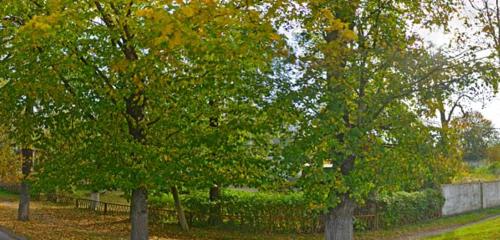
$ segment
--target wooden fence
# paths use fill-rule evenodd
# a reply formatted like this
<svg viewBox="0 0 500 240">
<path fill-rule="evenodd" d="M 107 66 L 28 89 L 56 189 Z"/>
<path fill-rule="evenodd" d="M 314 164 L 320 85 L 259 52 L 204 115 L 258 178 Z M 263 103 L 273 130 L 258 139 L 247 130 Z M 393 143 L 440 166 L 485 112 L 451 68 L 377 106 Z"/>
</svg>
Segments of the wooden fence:
<svg viewBox="0 0 500 240">
<path fill-rule="evenodd" d="M 240 214 L 230 214 L 222 210 L 222 218 L 223 222 L 237 228 L 250 229 L 256 229 L 268 232 L 287 232 L 291 231 L 304 233 L 319 232 L 323 231 L 324 219 L 320 216 L 311 216 L 291 215 L 278 212 L 268 213 L 269 212 L 256 213 L 252 216 L 247 216 Z M 34 200 L 45 201 L 68 206 L 72 206 L 77 209 L 92 211 L 98 214 L 109 215 L 130 215 L 130 205 L 113 203 L 80 198 L 71 197 L 66 195 L 45 194 L 32 197 Z M 149 222 L 154 225 L 174 224 L 178 223 L 176 211 L 172 209 L 153 207 L 148 207 Z M 355 218 L 363 224 L 363 229 L 368 230 L 378 229 L 380 227 L 378 223 L 379 216 L 365 210 L 357 210 Z M 197 212 L 185 211 L 186 217 L 190 225 L 203 226 L 207 224 L 209 216 L 204 212 Z M 18 186 L 10 184 L 0 184 L 0 188 L 4 189 L 10 192 L 18 193 Z"/>
<path fill-rule="evenodd" d="M 5 183 L 1 183 L 0 181 L 0 188 L 5 190 L 6 191 L 13 193 L 19 193 L 20 191 L 20 186 L 19 184 Z"/>
<path fill-rule="evenodd" d="M 286 232 L 313 233 L 322 232 L 324 224 L 324 217 L 312 215 L 313 216 L 292 215 L 281 212 L 258 212 L 251 216 L 247 216 L 240 214 L 229 214 L 222 208 L 222 219 L 224 223 L 236 228 L 249 229 L 253 229 L 268 232 Z M 78 209 L 93 211 L 99 214 L 110 215 L 128 215 L 130 212 L 130 205 L 112 203 L 72 197 L 61 195 L 45 195 L 38 200 L 71 206 L 73 206 Z M 176 211 L 172 209 L 152 207 L 148 207 L 149 222 L 154 225 L 170 224 L 174 224 L 178 223 Z M 379 219 L 379 215 L 367 209 L 357 209 L 355 212 L 355 218 L 359 225 L 362 226 L 362 230 L 374 230 L 380 228 Z M 209 216 L 206 212 L 200 212 L 184 211 L 189 224 L 196 226 L 206 226 Z"/>
<path fill-rule="evenodd" d="M 224 224 L 228 224 L 235 228 L 247 229 L 251 229 L 268 232 L 288 232 L 307 233 L 322 232 L 324 224 L 324 217 L 320 215 L 310 215 L 304 216 L 303 212 L 299 211 L 290 211 L 294 214 L 285 211 L 269 212 L 264 211 L 258 212 L 252 212 L 251 216 L 242 214 L 241 212 L 230 212 L 222 207 L 221 216 Z M 62 195 L 44 194 L 33 198 L 42 201 L 46 201 L 69 206 L 73 206 L 77 209 L 93 211 L 99 214 L 110 215 L 130 215 L 130 205 L 105 202 L 73 197 Z M 362 231 L 379 229 L 385 227 L 381 220 L 383 216 L 378 211 L 378 206 L 375 204 L 369 205 L 355 210 L 354 218 L 356 227 Z M 178 223 L 176 211 L 172 209 L 153 207 L 148 207 L 149 220 L 152 225 L 174 224 Z M 207 224 L 209 216 L 206 211 L 200 212 L 185 211 L 186 217 L 190 225 L 199 226 L 203 226 Z M 411 224 L 428 219 L 407 219 L 403 218 L 396 225 L 402 225 Z M 17 186 L 0 183 L 0 188 L 13 192 L 18 192 Z M 440 212 L 436 212 L 431 218 L 435 218 L 440 217 Z"/>
<path fill-rule="evenodd" d="M 130 205 L 123 204 L 119 204 L 93 200 L 80 198 L 76 198 L 63 195 L 46 195 L 39 200 L 47 201 L 59 204 L 70 205 L 74 206 L 76 209 L 80 209 L 93 211 L 99 214 L 110 215 L 130 215 Z M 177 223 L 177 216 L 175 210 L 169 209 L 160 208 L 152 207 L 148 208 L 149 219 L 152 224 Z"/>
</svg>

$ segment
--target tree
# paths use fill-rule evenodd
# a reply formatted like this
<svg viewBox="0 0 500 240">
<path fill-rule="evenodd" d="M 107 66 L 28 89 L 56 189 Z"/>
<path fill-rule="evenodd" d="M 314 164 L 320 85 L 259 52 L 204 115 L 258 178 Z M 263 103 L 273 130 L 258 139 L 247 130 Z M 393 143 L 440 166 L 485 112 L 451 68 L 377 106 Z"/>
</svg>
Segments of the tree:
<svg viewBox="0 0 500 240">
<path fill-rule="evenodd" d="M 172 193 L 177 214 L 179 223 L 184 231 L 189 231 L 189 227 L 184 213 L 179 196 L 178 190 L 176 186 L 173 186 L 171 189 L 171 193 Z"/>
<path fill-rule="evenodd" d="M 260 134 L 252 121 L 257 122 L 252 113 L 266 110 L 265 105 L 272 99 L 273 79 L 269 77 L 274 57 L 282 54 L 282 43 L 271 22 L 279 7 L 272 1 L 249 2 L 245 1 L 111 1 L 51 1 L 40 3 L 29 1 L 6 1 L 1 8 L 2 15 L 14 19 L 22 19 L 23 25 L 6 26 L 13 37 L 9 50 L 12 54 L 2 71 L 9 83 L 2 89 L 19 99 L 29 93 L 37 103 L 36 113 L 43 118 L 43 147 L 47 152 L 44 165 L 40 170 L 40 177 L 47 183 L 64 188 L 69 184 L 99 186 L 103 188 L 118 188 L 131 192 L 131 239 L 148 239 L 147 202 L 148 191 L 164 185 L 174 186 L 187 169 L 192 168 L 199 172 L 196 161 L 208 161 L 198 156 L 207 156 L 204 146 L 194 148 L 192 143 L 211 134 L 207 128 L 212 117 L 217 114 L 228 123 L 226 129 L 232 129 L 220 147 L 228 148 L 229 140 L 237 140 L 233 146 L 237 148 Z M 183 163 L 180 157 L 185 155 L 187 149 L 200 149 Z M 210 101 L 219 100 L 217 109 L 210 108 Z M 36 14 L 24 16 L 26 7 Z M 264 122 L 273 116 L 260 115 Z M 235 164 L 240 171 L 248 166 Z M 209 147 L 210 152 L 217 150 Z"/>
<path fill-rule="evenodd" d="M 296 143 L 301 149 L 295 157 L 304 171 L 303 188 L 317 201 L 324 204 L 326 209 L 325 239 L 353 239 L 352 215 L 356 202 L 362 203 L 380 181 L 374 180 L 385 176 L 372 174 L 378 155 L 392 151 L 393 156 L 408 152 L 408 146 L 389 149 L 386 144 L 406 144 L 405 135 L 419 135 L 414 129 L 403 127 L 394 127 L 394 119 L 410 126 L 416 126 L 419 118 L 399 118 L 404 115 L 410 116 L 419 96 L 432 97 L 451 87 L 453 83 L 462 81 L 473 74 L 476 65 L 482 66 L 472 50 L 456 56 L 447 56 L 438 63 L 434 62 L 428 50 L 419 41 L 418 36 L 410 31 L 410 23 L 428 27 L 435 25 L 446 27 L 451 13 L 455 11 L 456 1 L 350 1 L 330 2 L 316 1 L 307 5 L 309 11 L 305 11 L 302 25 L 305 30 L 299 40 L 302 44 L 300 63 L 303 74 L 297 85 L 304 95 L 296 104 L 303 113 L 306 119 L 300 127 L 300 136 Z M 391 163 L 401 169 L 409 163 L 393 157 Z M 333 166 L 324 170 L 325 162 Z M 441 78 L 443 74 L 453 78 Z"/>
<path fill-rule="evenodd" d="M 1 34 L 0 55 L 0 72 L 2 76 L 0 79 L 0 93 L 2 105 L 0 111 L 0 115 L 4 122 L 4 126 L 21 156 L 21 169 L 22 175 L 20 183 L 21 184 L 20 199 L 18 213 L 18 220 L 25 221 L 29 219 L 29 200 L 32 165 L 33 161 L 32 157 L 33 149 L 38 142 L 39 138 L 43 131 L 41 121 L 42 113 L 36 110 L 41 110 L 40 105 L 42 98 L 37 98 L 34 93 L 35 88 L 27 85 L 22 93 L 13 90 L 12 86 L 19 83 L 12 83 L 11 73 L 23 71 L 21 67 L 29 67 L 33 66 L 33 62 L 28 61 L 22 57 L 23 53 L 13 48 L 16 40 L 15 35 L 16 31 L 20 30 L 30 20 L 32 16 L 40 13 L 39 9 L 35 7 L 33 2 L 25 2 L 17 6 L 13 9 L 12 2 L 4 1 L 0 9 L 1 13 L 0 34 Z M 50 93 L 50 88 L 45 89 Z"/>
<path fill-rule="evenodd" d="M 490 77 L 490 72 L 495 69 L 489 62 L 478 59 L 481 63 L 470 66 L 460 64 L 455 66 L 456 69 L 460 69 L 459 72 L 442 72 L 432 77 L 437 81 L 450 81 L 451 83 L 446 88 L 430 93 L 417 94 L 418 103 L 416 107 L 417 113 L 425 119 L 429 125 L 434 126 L 437 136 L 438 141 L 435 147 L 440 150 L 434 153 L 434 158 L 438 156 L 439 161 L 430 165 L 434 169 L 430 175 L 435 176 L 451 176 L 460 174 L 465 172 L 464 165 L 462 160 L 463 154 L 460 142 L 461 142 L 460 130 L 455 127 L 454 123 L 454 119 L 470 110 L 471 103 L 486 102 L 491 96 L 491 92 L 495 90 L 496 79 Z M 431 61 L 428 65 L 437 65 L 454 52 L 461 52 L 456 49 L 440 49 L 437 53 L 433 53 Z M 441 180 L 433 183 L 427 186 L 435 187 L 447 180 L 446 178 L 436 177 Z M 459 81 L 452 81 L 458 77 L 462 80 Z M 471 47 L 472 55 L 474 55 L 474 48 Z"/>
<path fill-rule="evenodd" d="M 476 39 L 476 46 L 482 49 L 488 50 L 492 57 L 497 59 L 497 64 L 500 64 L 500 2 L 496 0 L 478 0 L 474 1 L 470 0 L 463 0 L 463 4 L 466 20 L 466 27 L 468 28 L 479 29 L 465 34 L 472 34 L 474 39 Z"/>
<path fill-rule="evenodd" d="M 497 143 L 492 146 L 490 146 L 487 150 L 487 158 L 490 163 L 494 163 L 495 164 L 499 162 L 500 162 L 500 144 Z"/>
<path fill-rule="evenodd" d="M 441 147 L 441 141 L 439 137 L 440 128 L 433 127 L 428 125 L 422 121 L 418 114 L 410 110 L 405 104 L 401 104 L 396 111 L 392 111 L 391 117 L 383 119 L 387 127 L 380 139 L 377 140 L 383 143 L 378 143 L 378 147 L 373 148 L 368 154 L 373 162 L 368 164 L 373 170 L 369 171 L 366 168 L 366 179 L 373 182 L 373 188 L 372 192 L 377 194 L 386 192 L 405 191 L 419 191 L 425 188 L 435 188 L 440 186 L 440 184 L 452 181 L 463 169 L 460 160 L 446 154 L 446 150 Z"/>
<path fill-rule="evenodd" d="M 453 149 L 457 144 L 457 130 L 452 128 L 452 122 L 457 116 L 464 115 L 470 110 L 470 104 L 488 101 L 491 96 L 492 90 L 494 90 L 496 80 L 489 77 L 489 71 L 496 69 L 486 61 L 485 63 L 477 64 L 471 69 L 467 66 L 456 65 L 455 68 L 460 69 L 460 73 L 456 72 L 443 72 L 434 76 L 434 79 L 440 81 L 448 81 L 452 83 L 440 91 L 432 93 L 432 96 L 426 93 L 418 95 L 419 106 L 417 107 L 419 114 L 431 120 L 435 118 L 438 122 L 439 129 L 440 135 L 440 146 L 447 151 L 444 152 L 450 157 L 456 155 L 457 149 Z M 432 59 L 429 65 L 438 65 L 448 57 L 451 53 L 446 53 L 441 51 L 432 55 Z M 454 81 L 457 77 L 461 77 L 460 81 Z M 448 52 L 456 52 L 456 50 L 448 50 Z"/>
<path fill-rule="evenodd" d="M 21 177 L 20 175 L 21 163 L 19 156 L 14 152 L 14 144 L 8 135 L 5 127 L 0 127 L 0 183 L 17 183 Z"/>
<path fill-rule="evenodd" d="M 460 118 L 455 119 L 453 123 L 453 127 L 457 128 L 460 135 L 461 143 L 463 151 L 463 160 L 470 162 L 476 162 L 485 159 L 487 156 L 487 149 L 498 142 L 499 136 L 491 121 L 484 118 L 480 112 L 472 112 L 466 114 Z"/>
<path fill-rule="evenodd" d="M 20 184 L 18 216 L 18 220 L 23 221 L 29 221 L 29 213 L 31 185 L 33 164 L 34 146 L 38 143 L 42 128 L 39 121 L 40 116 L 36 111 L 37 103 L 32 96 L 16 96 L 10 95 L 14 92 L 8 92 L 8 87 L 4 87 L 2 96 L 3 108 L 0 112 L 0 116 L 4 119 L 6 125 L 7 133 L 10 136 L 16 147 L 21 160 L 21 168 L 15 172 L 20 171 L 22 176 L 20 178 Z M 11 162 L 15 167 L 15 161 Z"/>
</svg>

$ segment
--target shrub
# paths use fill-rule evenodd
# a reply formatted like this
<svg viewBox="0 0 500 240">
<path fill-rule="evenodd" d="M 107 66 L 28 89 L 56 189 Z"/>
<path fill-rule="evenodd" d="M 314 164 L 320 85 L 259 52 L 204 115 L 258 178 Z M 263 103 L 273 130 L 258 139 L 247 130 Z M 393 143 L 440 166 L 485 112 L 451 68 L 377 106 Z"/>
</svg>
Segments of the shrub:
<svg viewBox="0 0 500 240">
<path fill-rule="evenodd" d="M 195 225 L 204 225 L 208 222 L 208 218 L 210 214 L 210 209 L 216 204 L 220 205 L 225 223 L 251 229 L 258 229 L 266 231 L 305 232 L 314 232 L 318 231 L 319 221 L 319 211 L 308 206 L 308 203 L 301 193 L 294 193 L 284 194 L 278 193 L 248 192 L 232 190 L 224 190 L 219 201 L 213 202 L 209 201 L 207 192 L 193 192 L 188 195 L 181 195 L 182 202 L 190 222 Z M 150 204 L 161 204 L 163 207 L 172 205 L 172 199 L 164 196 L 154 196 L 150 198 Z"/>
<path fill-rule="evenodd" d="M 208 192 L 193 192 L 188 195 L 182 195 L 181 198 L 189 220 L 192 225 L 207 225 L 210 209 L 217 203 L 221 208 L 225 224 L 251 229 L 257 229 L 265 231 L 284 232 L 320 232 L 323 228 L 323 218 L 320 209 L 312 207 L 301 192 L 285 194 L 279 193 L 247 192 L 231 190 L 225 190 L 219 201 L 215 202 L 208 201 Z M 355 230 L 360 231 L 369 230 L 381 227 L 389 227 L 424 221 L 438 216 L 444 201 L 439 191 L 430 189 L 419 192 L 398 192 L 388 195 L 380 196 L 371 201 L 372 207 L 363 206 L 355 211 L 360 214 L 354 217 Z M 159 207 L 173 206 L 173 201 L 171 197 L 165 194 L 151 197 L 150 203 Z"/>
<path fill-rule="evenodd" d="M 440 216 L 441 209 L 444 203 L 444 198 L 439 190 L 427 189 L 422 191 L 409 193 L 407 192 L 398 192 L 377 198 L 378 209 L 381 222 L 384 227 L 398 226 L 407 224 L 420 222 Z"/>
</svg>

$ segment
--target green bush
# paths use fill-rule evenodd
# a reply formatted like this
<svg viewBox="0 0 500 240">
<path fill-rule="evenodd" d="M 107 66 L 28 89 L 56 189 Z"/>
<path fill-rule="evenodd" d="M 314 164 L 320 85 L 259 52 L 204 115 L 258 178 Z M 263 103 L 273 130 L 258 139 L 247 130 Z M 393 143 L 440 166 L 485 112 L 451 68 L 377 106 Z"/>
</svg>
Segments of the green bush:
<svg viewBox="0 0 500 240">
<path fill-rule="evenodd" d="M 268 228 L 271 230 L 297 231 L 302 232 L 314 231 L 315 223 L 318 213 L 308 207 L 307 201 L 301 193 L 283 194 L 259 193 L 237 192 L 233 191 L 225 194 L 221 201 L 223 208 L 223 214 L 230 217 L 232 222 L 246 225 L 253 228 Z"/>
<path fill-rule="evenodd" d="M 210 210 L 216 205 L 221 206 L 221 213 L 224 219 L 224 223 L 251 229 L 258 229 L 266 231 L 305 232 L 314 232 L 318 231 L 319 223 L 319 211 L 309 207 L 307 202 L 302 193 L 296 193 L 282 194 L 278 193 L 248 192 L 232 190 L 224 190 L 219 201 L 213 202 L 209 201 L 208 196 L 208 192 L 193 192 L 187 195 L 181 195 L 181 199 L 184 207 L 187 213 L 188 220 L 194 225 L 206 225 L 210 214 Z M 150 197 L 150 203 L 154 205 L 172 206 L 172 199 L 163 195 Z"/>
<path fill-rule="evenodd" d="M 225 190 L 218 202 L 211 202 L 208 198 L 208 192 L 193 192 L 187 195 L 181 195 L 181 199 L 191 225 L 206 225 L 211 211 L 216 204 L 220 206 L 222 216 L 225 224 L 251 229 L 279 232 L 320 232 L 323 228 L 323 219 L 320 209 L 313 209 L 301 192 L 285 194 L 279 193 L 247 192 L 231 190 Z M 371 207 L 363 206 L 355 211 L 354 223 L 356 231 L 363 231 L 383 227 L 398 226 L 418 222 L 437 217 L 444 202 L 440 192 L 436 190 L 426 190 L 419 192 L 408 193 L 404 192 L 398 192 L 388 195 L 380 196 L 371 201 Z M 168 195 L 164 194 L 150 197 L 150 203 L 159 207 L 173 207 L 173 199 Z"/>
<path fill-rule="evenodd" d="M 488 167 L 489 172 L 492 174 L 496 175 L 500 175 L 500 162 L 493 162 L 495 163 L 491 163 Z"/>
<path fill-rule="evenodd" d="M 419 222 L 434 218 L 439 216 L 444 203 L 444 199 L 440 191 L 431 189 L 425 189 L 427 190 L 416 192 L 398 192 L 377 198 L 377 202 L 380 221 L 384 227 L 399 226 L 407 224 Z"/>
</svg>

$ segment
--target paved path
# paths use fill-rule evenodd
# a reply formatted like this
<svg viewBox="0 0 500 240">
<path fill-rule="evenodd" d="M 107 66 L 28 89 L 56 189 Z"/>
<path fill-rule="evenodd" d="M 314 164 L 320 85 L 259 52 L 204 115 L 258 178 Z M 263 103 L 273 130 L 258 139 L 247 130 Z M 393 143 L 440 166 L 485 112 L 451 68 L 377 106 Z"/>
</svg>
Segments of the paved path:
<svg viewBox="0 0 500 240">
<path fill-rule="evenodd" d="M 17 236 L 14 234 L 9 230 L 1 226 L 0 227 L 0 240 L 26 240 L 26 238 L 18 236 Z"/>
<path fill-rule="evenodd" d="M 10 235 L 6 233 L 5 233 L 0 230 L 0 240 L 15 240 L 14 238 L 10 237 Z"/>
<path fill-rule="evenodd" d="M 483 219 L 476 221 L 464 224 L 462 224 L 451 226 L 447 228 L 441 229 L 425 232 L 419 232 L 409 236 L 400 237 L 393 240 L 415 240 L 422 239 L 439 235 L 454 231 L 455 230 L 459 228 L 465 227 L 476 224 L 491 220 L 500 217 L 500 215 L 495 215 L 493 216 L 487 217 Z"/>
</svg>

